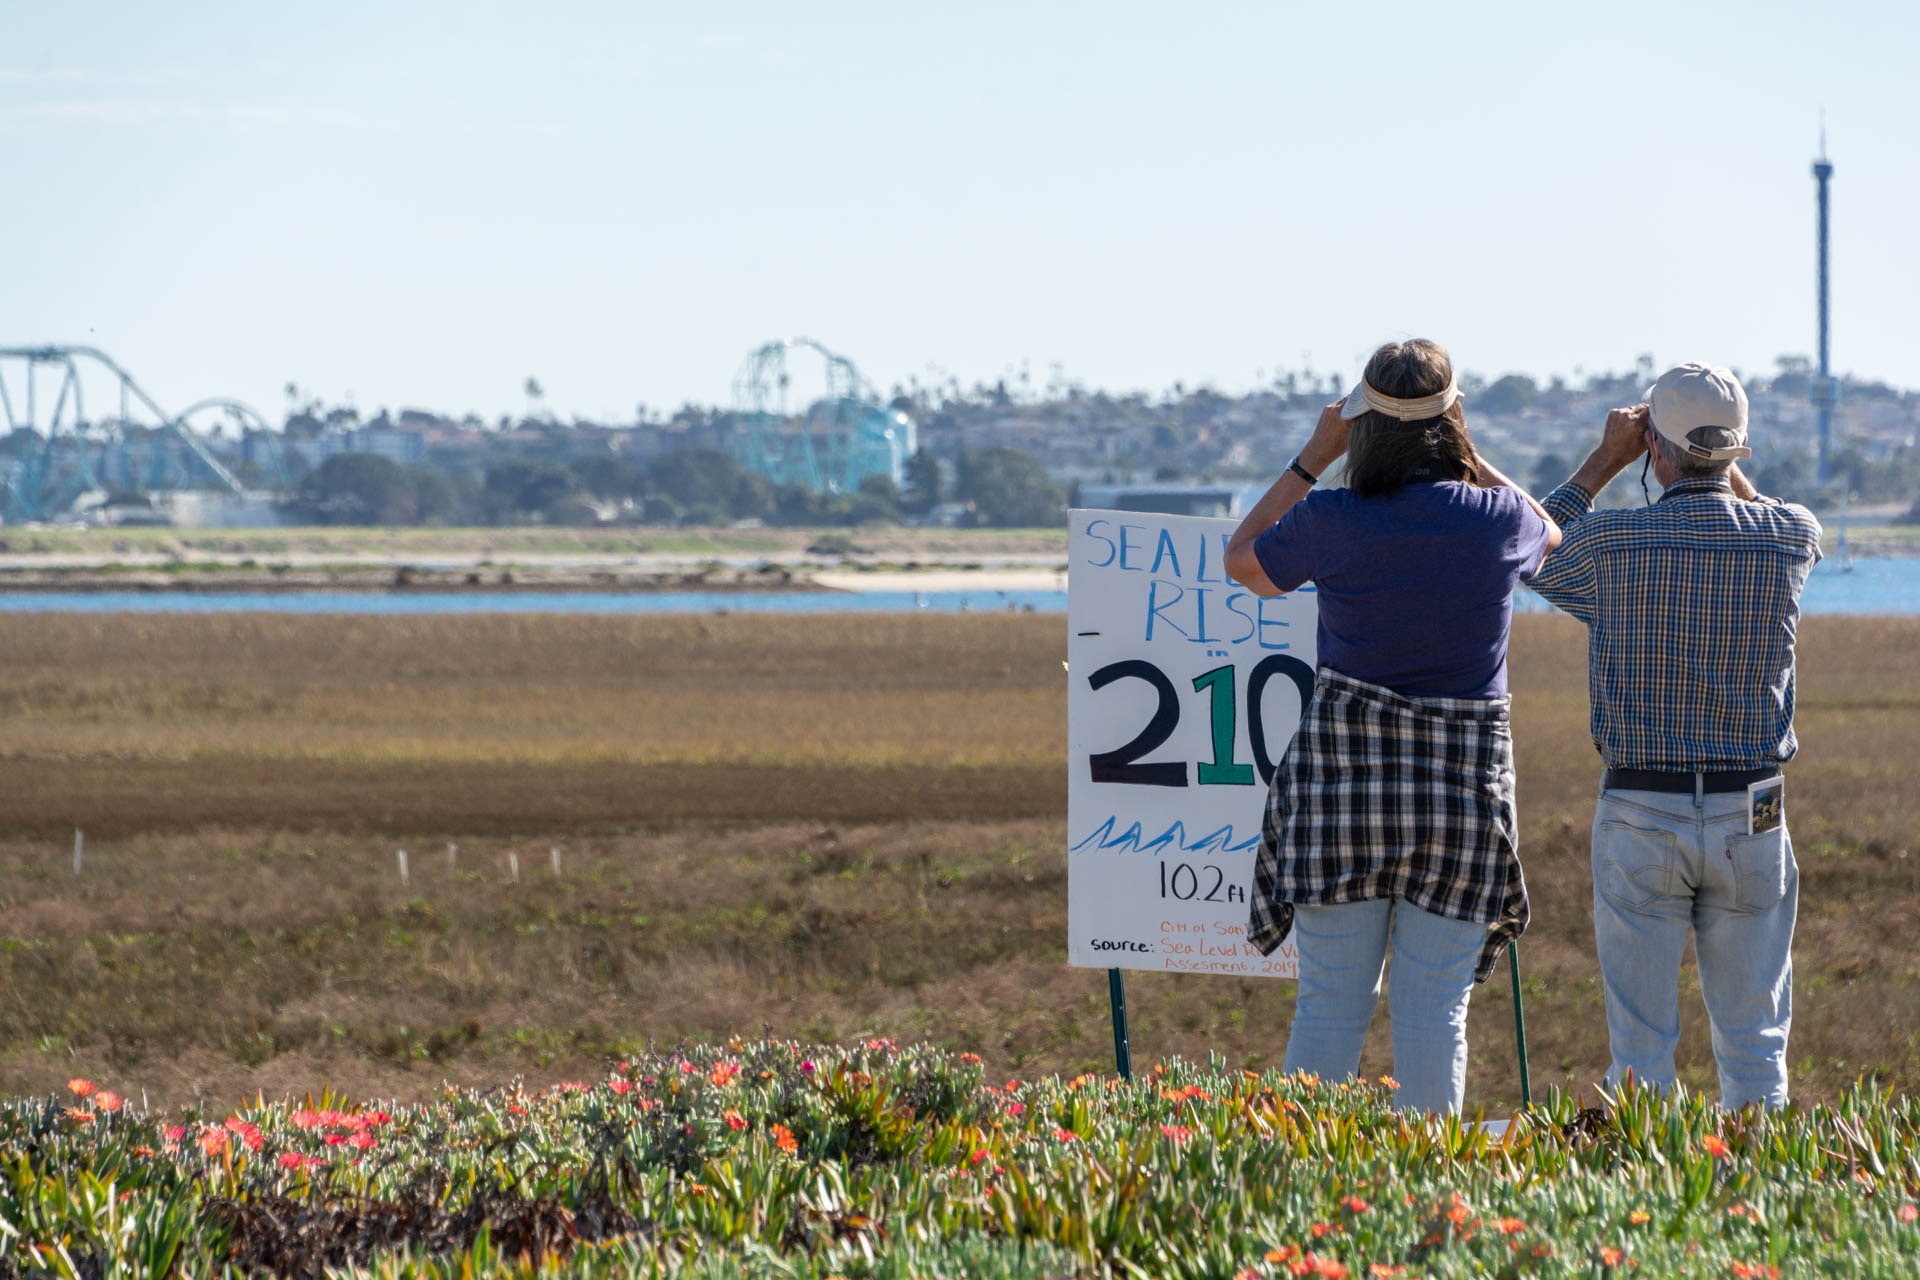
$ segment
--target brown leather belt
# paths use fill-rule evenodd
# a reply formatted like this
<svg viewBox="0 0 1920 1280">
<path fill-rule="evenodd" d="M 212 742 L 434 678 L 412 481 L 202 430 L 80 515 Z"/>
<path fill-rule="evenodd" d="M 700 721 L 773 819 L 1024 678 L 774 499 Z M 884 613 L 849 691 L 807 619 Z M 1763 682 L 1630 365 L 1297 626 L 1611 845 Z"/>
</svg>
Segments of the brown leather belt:
<svg viewBox="0 0 1920 1280">
<path fill-rule="evenodd" d="M 1751 784 L 1780 776 L 1779 767 L 1769 766 L 1749 770 L 1688 772 L 1636 769 L 1606 769 L 1603 781 L 1603 790 L 1635 790 L 1690 794 L 1721 794 L 1745 791 Z"/>
</svg>

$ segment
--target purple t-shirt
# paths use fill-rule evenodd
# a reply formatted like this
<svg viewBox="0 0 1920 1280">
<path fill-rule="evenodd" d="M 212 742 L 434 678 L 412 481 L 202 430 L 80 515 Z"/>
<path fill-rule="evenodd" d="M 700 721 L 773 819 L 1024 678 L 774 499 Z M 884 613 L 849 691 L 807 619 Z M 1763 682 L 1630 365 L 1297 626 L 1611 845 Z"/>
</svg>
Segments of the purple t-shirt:
<svg viewBox="0 0 1920 1280">
<path fill-rule="evenodd" d="M 1537 571 L 1545 551 L 1548 527 L 1517 490 L 1507 487 L 1480 488 L 1457 481 L 1410 484 L 1391 496 L 1367 499 L 1341 488 L 1312 492 L 1254 541 L 1254 551 L 1268 578 L 1283 591 L 1313 580 L 1318 594 L 1318 661 L 1349 676 L 1408 695 L 1494 699 L 1507 693 L 1506 660 L 1514 589 Z"/>
</svg>

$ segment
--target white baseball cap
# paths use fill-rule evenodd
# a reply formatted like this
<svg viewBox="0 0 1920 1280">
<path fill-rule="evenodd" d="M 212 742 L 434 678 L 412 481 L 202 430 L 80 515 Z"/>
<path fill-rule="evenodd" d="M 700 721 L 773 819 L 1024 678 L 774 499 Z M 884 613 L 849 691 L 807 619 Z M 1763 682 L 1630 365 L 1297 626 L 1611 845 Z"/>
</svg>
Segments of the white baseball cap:
<svg viewBox="0 0 1920 1280">
<path fill-rule="evenodd" d="M 1751 457 L 1751 450 L 1746 447 L 1748 424 L 1748 399 L 1739 381 L 1730 369 L 1688 362 L 1667 371 L 1646 392 L 1653 428 L 1663 437 L 1687 450 L 1691 455 L 1711 462 Z M 1735 445 L 1714 448 L 1691 440 L 1689 434 L 1701 428 L 1731 429 L 1736 435 Z"/>
</svg>

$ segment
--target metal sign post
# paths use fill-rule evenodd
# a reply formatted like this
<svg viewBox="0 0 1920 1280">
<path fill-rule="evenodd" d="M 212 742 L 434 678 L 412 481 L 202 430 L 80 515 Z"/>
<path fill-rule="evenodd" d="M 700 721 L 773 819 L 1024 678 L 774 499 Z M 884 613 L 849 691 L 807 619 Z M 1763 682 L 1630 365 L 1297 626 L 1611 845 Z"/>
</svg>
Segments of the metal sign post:
<svg viewBox="0 0 1920 1280">
<path fill-rule="evenodd" d="M 1116 1066 L 1119 1076 L 1131 1082 L 1130 1042 L 1125 997 L 1123 971 L 1117 967 L 1108 970 Z"/>
<path fill-rule="evenodd" d="M 1517 948 L 1517 942 L 1510 941 L 1508 952 L 1514 1007 L 1514 1014 L 1518 1061 L 1523 1106 L 1530 1107 L 1532 1102 L 1521 985 Z"/>
</svg>

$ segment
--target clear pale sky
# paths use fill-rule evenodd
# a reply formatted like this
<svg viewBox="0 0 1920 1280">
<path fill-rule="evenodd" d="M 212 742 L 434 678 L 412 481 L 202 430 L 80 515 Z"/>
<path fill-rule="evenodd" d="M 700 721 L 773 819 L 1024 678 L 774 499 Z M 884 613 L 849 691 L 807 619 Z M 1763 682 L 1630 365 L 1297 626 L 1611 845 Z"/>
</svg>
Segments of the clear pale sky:
<svg viewBox="0 0 1920 1280">
<path fill-rule="evenodd" d="M 1037 387 L 1054 361 L 1089 387 L 1160 391 L 1176 381 L 1240 391 L 1277 366 L 1354 374 L 1374 343 L 1420 333 L 1448 344 L 1463 368 L 1541 375 L 1701 358 L 1756 370 L 1814 346 L 1813 159 L 1822 105 L 1834 164 L 1835 369 L 1918 386 L 1920 4 L 1559 4 L 889 3 L 96 3 L 8 4 L 0 46 L 0 345 L 86 341 L 120 358 L 165 405 L 235 394 L 278 420 L 287 381 L 357 406 L 519 413 L 527 375 L 540 377 L 553 412 L 627 419 L 636 404 L 727 403 L 741 357 L 763 339 L 806 333 L 851 356 L 881 388 L 936 367 L 970 384 L 1029 364 Z"/>
</svg>

